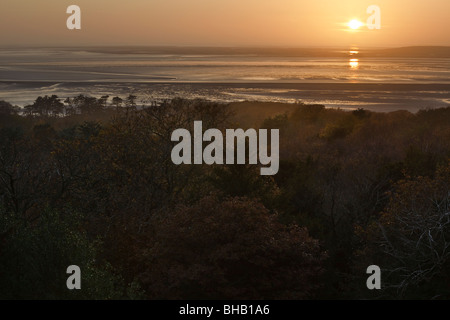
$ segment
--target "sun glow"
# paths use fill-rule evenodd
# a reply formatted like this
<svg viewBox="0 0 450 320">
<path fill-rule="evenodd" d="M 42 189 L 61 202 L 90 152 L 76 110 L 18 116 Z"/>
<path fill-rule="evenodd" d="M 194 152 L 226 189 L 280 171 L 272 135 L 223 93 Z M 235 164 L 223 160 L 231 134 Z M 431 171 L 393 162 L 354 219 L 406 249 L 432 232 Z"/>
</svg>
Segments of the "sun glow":
<svg viewBox="0 0 450 320">
<path fill-rule="evenodd" d="M 364 25 L 363 23 L 355 19 L 352 20 L 346 25 L 350 28 L 354 30 L 358 29 L 359 28 Z"/>
<path fill-rule="evenodd" d="M 359 67 L 359 59 L 350 59 L 349 64 L 350 68 L 353 69 L 358 69 Z"/>
</svg>

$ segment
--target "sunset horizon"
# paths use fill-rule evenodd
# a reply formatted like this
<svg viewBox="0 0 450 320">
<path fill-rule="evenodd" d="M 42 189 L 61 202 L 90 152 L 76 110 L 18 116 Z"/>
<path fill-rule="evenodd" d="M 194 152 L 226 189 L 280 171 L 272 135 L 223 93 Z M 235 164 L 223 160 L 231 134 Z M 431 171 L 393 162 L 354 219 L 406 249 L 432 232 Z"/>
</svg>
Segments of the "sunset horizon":
<svg viewBox="0 0 450 320">
<path fill-rule="evenodd" d="M 433 0 L 427 1 L 413 0 L 403 3 L 381 0 L 375 2 L 368 0 L 359 1 L 348 0 L 341 4 L 331 0 L 323 0 L 312 2 L 285 0 L 277 2 L 263 2 L 252 0 L 241 1 L 233 0 L 216 4 L 203 0 L 182 1 L 178 0 L 165 1 L 157 0 L 149 2 L 141 0 L 129 1 L 125 7 L 115 2 L 103 0 L 94 2 L 85 0 L 80 0 L 75 3 L 81 10 L 81 30 L 66 30 L 65 23 L 67 17 L 66 8 L 73 3 L 66 0 L 55 3 L 49 0 L 31 3 L 20 0 L 3 0 L 2 5 L 2 13 L 3 17 L 0 21 L 0 29 L 11 31 L 0 33 L 0 43 L 4 46 L 21 44 L 50 46 L 59 45 L 90 46 L 95 45 L 140 45 L 165 46 L 170 45 L 193 46 L 286 46 L 294 47 L 310 46 L 349 46 L 354 44 L 364 47 L 397 47 L 422 45 L 431 46 L 450 46 L 450 40 L 447 33 L 449 25 L 447 14 L 450 10 L 450 2 L 443 0 Z M 371 30 L 366 25 L 371 15 L 367 10 L 374 5 L 380 9 L 380 28 Z M 350 21 L 357 21 L 353 28 L 349 27 Z"/>
</svg>

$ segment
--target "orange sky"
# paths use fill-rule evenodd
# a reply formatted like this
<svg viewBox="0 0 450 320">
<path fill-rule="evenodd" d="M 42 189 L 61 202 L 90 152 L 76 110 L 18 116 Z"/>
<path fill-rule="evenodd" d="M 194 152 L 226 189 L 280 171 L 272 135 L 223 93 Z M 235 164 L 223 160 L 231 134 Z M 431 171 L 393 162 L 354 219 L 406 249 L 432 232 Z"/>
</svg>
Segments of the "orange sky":
<svg viewBox="0 0 450 320">
<path fill-rule="evenodd" d="M 292 47 L 313 46 L 338 46 L 387 47 L 413 45 L 450 45 L 450 0 L 444 0 L 277 0 L 129 0 L 125 1 L 105 0 L 0 0 L 0 46 L 17 45 L 171 45 L 218 46 L 288 46 Z M 381 8 L 382 29 L 370 31 L 363 27 L 357 32 L 349 32 L 345 24 L 352 19 L 358 19 L 363 22 L 367 21 L 366 7 L 375 4 Z M 66 27 L 66 8 L 72 4 L 80 5 L 82 12 L 82 31 L 69 31 Z"/>
</svg>

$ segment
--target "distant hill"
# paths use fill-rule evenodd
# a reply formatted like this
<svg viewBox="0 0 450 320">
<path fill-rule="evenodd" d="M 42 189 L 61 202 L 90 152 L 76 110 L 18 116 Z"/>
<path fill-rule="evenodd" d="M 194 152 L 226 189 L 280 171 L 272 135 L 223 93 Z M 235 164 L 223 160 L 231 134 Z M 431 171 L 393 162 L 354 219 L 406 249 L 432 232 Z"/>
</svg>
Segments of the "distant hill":
<svg viewBox="0 0 450 320">
<path fill-rule="evenodd" d="M 446 46 L 409 46 L 411 47 L 390 48 L 392 49 L 374 50 L 369 51 L 365 54 L 372 56 L 381 57 L 393 57 L 428 58 L 450 58 L 450 47 Z"/>
</svg>

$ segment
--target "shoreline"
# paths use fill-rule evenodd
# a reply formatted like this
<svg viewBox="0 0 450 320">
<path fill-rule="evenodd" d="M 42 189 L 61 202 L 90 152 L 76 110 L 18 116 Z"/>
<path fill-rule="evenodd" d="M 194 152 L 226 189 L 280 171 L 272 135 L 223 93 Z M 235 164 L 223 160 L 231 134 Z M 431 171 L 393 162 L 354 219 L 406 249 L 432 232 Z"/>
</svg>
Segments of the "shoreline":
<svg viewBox="0 0 450 320">
<path fill-rule="evenodd" d="M 446 107 L 450 105 L 450 84 L 444 83 L 327 83 L 267 82 L 169 82 L 165 81 L 153 82 L 115 82 L 95 81 L 91 82 L 81 81 L 62 82 L 58 81 L 30 81 L 0 81 L 0 100 L 4 100 L 22 107 L 40 96 L 56 94 L 60 98 L 72 97 L 81 94 L 99 97 L 103 95 L 115 96 L 136 95 L 141 99 L 153 100 L 157 101 L 179 97 L 189 99 L 194 99 L 198 98 L 218 102 L 240 102 L 244 101 L 265 102 L 278 102 L 289 103 L 302 102 L 306 104 L 322 104 L 329 108 L 354 109 L 363 108 L 367 110 L 378 112 L 388 112 L 400 110 L 407 110 L 414 113 L 421 109 Z"/>
<path fill-rule="evenodd" d="M 89 86 L 95 84 L 103 85 L 114 84 L 121 84 L 126 85 L 130 84 L 137 85 L 182 85 L 205 86 L 227 86 L 231 88 L 244 86 L 265 87 L 285 87 L 291 89 L 295 89 L 300 86 L 305 87 L 318 87 L 320 86 L 335 87 L 331 89 L 343 89 L 346 87 L 359 87 L 365 91 L 369 87 L 373 87 L 370 89 L 375 89 L 386 90 L 387 87 L 395 87 L 395 90 L 405 91 L 414 90 L 425 87 L 446 91 L 450 92 L 450 83 L 439 82 L 435 83 L 426 82 L 404 83 L 394 82 L 390 83 L 368 82 L 296 82 L 288 81 L 284 82 L 280 81 L 275 82 L 265 81 L 232 81 L 234 82 L 220 81 L 216 82 L 210 81 L 150 81 L 146 82 L 142 81 L 65 81 L 43 80 L 0 80 L 0 84 L 31 84 L 36 85 L 40 84 L 45 85 L 75 85 L 79 86 L 82 85 Z"/>
</svg>

